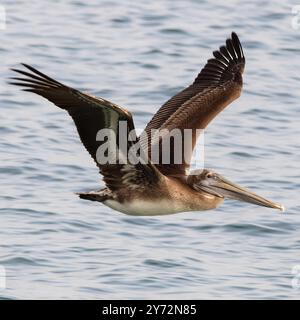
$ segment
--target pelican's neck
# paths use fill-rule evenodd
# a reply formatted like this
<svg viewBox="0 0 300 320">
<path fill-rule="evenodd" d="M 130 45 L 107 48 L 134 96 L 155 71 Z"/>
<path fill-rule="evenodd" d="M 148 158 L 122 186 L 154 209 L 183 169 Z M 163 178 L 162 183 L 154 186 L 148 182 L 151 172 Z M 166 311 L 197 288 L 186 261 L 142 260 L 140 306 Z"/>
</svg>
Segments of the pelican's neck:
<svg viewBox="0 0 300 320">
<path fill-rule="evenodd" d="M 163 189 L 168 190 L 168 194 L 170 201 L 179 202 L 183 208 L 185 209 L 181 211 L 199 211 L 213 209 L 217 207 L 222 203 L 223 203 L 224 199 L 200 190 L 200 191 L 194 189 L 192 183 L 192 179 L 188 177 L 194 177 L 193 176 L 166 177 L 165 183 L 167 183 Z"/>
</svg>

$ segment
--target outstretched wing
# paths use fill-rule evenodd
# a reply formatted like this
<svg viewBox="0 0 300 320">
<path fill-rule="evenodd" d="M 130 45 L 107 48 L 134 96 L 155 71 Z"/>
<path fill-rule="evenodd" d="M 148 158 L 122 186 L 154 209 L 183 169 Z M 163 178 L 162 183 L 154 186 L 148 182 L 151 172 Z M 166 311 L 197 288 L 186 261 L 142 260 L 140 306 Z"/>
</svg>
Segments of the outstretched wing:
<svg viewBox="0 0 300 320">
<path fill-rule="evenodd" d="M 226 40 L 226 45 L 220 47 L 218 51 L 213 52 L 214 58 L 208 60 L 206 64 L 193 83 L 193 84 L 177 94 L 165 103 L 153 117 L 146 127 L 144 134 L 141 138 L 141 143 L 145 150 L 148 150 L 149 157 L 153 160 L 153 154 L 152 150 L 159 150 L 159 163 L 154 162 L 161 172 L 167 175 L 185 175 L 188 169 L 197 138 L 197 129 L 204 129 L 212 119 L 230 103 L 234 100 L 239 97 L 242 87 L 242 75 L 245 64 L 245 60 L 241 44 L 237 35 L 233 32 L 231 38 Z M 179 164 L 174 153 L 174 140 L 171 140 L 171 152 L 170 163 L 163 163 L 162 147 L 164 139 L 169 139 L 168 135 L 161 136 L 157 135 L 151 136 L 151 130 L 156 130 L 163 131 L 163 129 L 171 131 L 178 128 L 183 136 L 184 129 L 191 129 L 192 133 L 192 141 L 189 141 L 192 147 L 190 152 L 182 150 L 181 157 L 183 161 Z M 182 141 L 183 144 L 188 141 Z"/>
<path fill-rule="evenodd" d="M 134 124 L 131 114 L 126 110 L 115 104 L 101 98 L 94 97 L 67 86 L 51 78 L 28 65 L 22 64 L 31 72 L 15 69 L 12 70 L 22 75 L 22 77 L 12 77 L 12 84 L 23 87 L 25 91 L 33 92 L 44 97 L 59 107 L 67 111 L 73 119 L 77 128 L 81 141 L 96 163 L 104 177 L 105 184 L 113 191 L 125 185 L 128 187 L 138 188 L 157 182 L 159 177 L 159 172 L 151 163 L 147 164 L 138 163 L 134 165 L 128 164 L 128 156 L 127 152 L 134 143 L 129 141 L 126 145 L 126 150 L 122 150 L 122 157 L 118 157 L 120 148 L 119 142 L 120 124 L 125 128 L 125 140 L 127 140 L 129 132 L 134 133 Z M 114 160 L 113 165 L 104 159 L 108 159 L 108 154 L 103 153 L 107 158 L 103 159 L 98 158 L 101 154 L 96 152 L 104 143 L 113 145 L 109 150 L 115 150 L 117 154 L 109 158 Z M 101 129 L 110 129 L 113 134 L 107 141 L 108 135 L 104 134 L 101 138 L 97 135 Z"/>
</svg>

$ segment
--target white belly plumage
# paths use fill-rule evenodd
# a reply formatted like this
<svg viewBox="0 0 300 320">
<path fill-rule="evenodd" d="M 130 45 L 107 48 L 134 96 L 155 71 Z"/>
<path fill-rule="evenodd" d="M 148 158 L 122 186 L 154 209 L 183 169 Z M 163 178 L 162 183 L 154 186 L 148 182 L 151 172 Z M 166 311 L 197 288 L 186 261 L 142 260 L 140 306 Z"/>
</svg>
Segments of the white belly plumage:
<svg viewBox="0 0 300 320">
<path fill-rule="evenodd" d="M 152 201 L 135 200 L 130 202 L 120 203 L 114 200 L 107 200 L 102 203 L 115 210 L 120 211 L 126 214 L 131 215 L 146 216 L 163 215 L 172 214 L 185 211 L 190 211 L 189 208 L 184 207 L 183 204 L 178 203 L 171 201 L 164 200 Z"/>
</svg>

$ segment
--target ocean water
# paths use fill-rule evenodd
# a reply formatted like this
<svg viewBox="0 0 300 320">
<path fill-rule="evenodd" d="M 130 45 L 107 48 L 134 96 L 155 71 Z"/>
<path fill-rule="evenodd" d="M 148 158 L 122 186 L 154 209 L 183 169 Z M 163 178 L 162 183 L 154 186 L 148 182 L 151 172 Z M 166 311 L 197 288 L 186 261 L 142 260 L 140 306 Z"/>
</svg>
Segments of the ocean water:
<svg viewBox="0 0 300 320">
<path fill-rule="evenodd" d="M 297 27 L 297 17 L 292 13 L 293 1 L 227 1 L 222 4 L 211 1 L 128 1 L 17 1 L 1 1 L 1 12 L 6 12 L 6 24 L 1 23 L 0 129 L 0 270 L 6 270 L 6 288 L 0 288 L 0 298 L 5 299 L 65 299 L 136 299 L 141 298 L 216 299 L 294 299 L 300 297 L 300 232 L 299 199 L 300 177 L 299 165 L 300 65 L 300 31 Z M 286 213 L 228 200 L 217 210 L 152 217 L 132 217 L 119 213 L 99 204 L 78 199 L 74 192 L 91 190 L 104 185 L 96 167 L 79 141 L 74 124 L 67 114 L 40 97 L 7 84 L 7 78 L 13 75 L 9 68 L 18 67 L 20 62 L 31 64 L 47 74 L 74 87 L 111 100 L 127 108 L 133 113 L 137 128 L 143 128 L 162 103 L 193 80 L 213 51 L 225 42 L 231 31 L 237 32 L 243 45 L 246 61 L 243 95 L 216 118 L 205 132 L 205 166 L 213 169 L 234 181 L 250 188 L 262 195 L 285 205 Z"/>
</svg>

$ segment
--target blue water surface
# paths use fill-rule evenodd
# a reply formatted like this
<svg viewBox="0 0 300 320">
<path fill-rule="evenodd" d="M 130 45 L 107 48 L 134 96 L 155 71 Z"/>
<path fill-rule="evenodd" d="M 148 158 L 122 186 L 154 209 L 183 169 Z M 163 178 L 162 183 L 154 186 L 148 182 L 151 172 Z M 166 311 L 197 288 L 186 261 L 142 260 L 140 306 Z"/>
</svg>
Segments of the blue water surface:
<svg viewBox="0 0 300 320">
<path fill-rule="evenodd" d="M 300 263 L 299 169 L 300 51 L 300 29 L 293 27 L 292 1 L 228 1 L 221 3 L 213 1 L 128 1 L 70 1 L 7 1 L 1 3 L 6 13 L 6 28 L 0 31 L 1 78 L 0 83 L 0 265 L 6 269 L 6 289 L 0 289 L 0 297 L 7 299 L 37 298 L 110 299 L 166 298 L 171 299 L 221 299 L 300 298 L 300 292 L 292 269 Z M 247 62 L 244 77 L 243 95 L 213 121 L 205 133 L 205 166 L 213 169 L 234 181 L 250 188 L 262 195 L 285 205 L 286 213 L 228 200 L 217 210 L 153 217 L 132 217 L 119 213 L 99 204 L 78 199 L 74 192 L 91 190 L 103 185 L 97 169 L 79 141 L 72 119 L 65 113 L 42 98 L 7 84 L 7 78 L 13 75 L 9 68 L 18 67 L 20 62 L 28 63 L 66 84 L 113 101 L 129 109 L 133 114 L 137 128 L 143 128 L 162 103 L 179 90 L 191 83 L 213 51 L 225 42 L 231 31 L 236 31 L 242 42 Z"/>
</svg>

